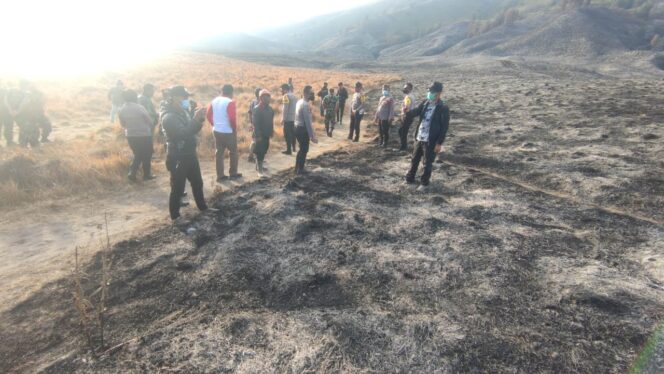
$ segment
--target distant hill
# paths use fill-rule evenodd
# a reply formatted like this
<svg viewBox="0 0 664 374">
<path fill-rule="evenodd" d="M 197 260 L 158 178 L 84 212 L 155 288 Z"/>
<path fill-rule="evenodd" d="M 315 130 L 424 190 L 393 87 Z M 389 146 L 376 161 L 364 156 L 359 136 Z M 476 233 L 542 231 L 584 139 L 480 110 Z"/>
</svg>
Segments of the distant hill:
<svg viewBox="0 0 664 374">
<path fill-rule="evenodd" d="M 316 66 L 334 65 L 357 66 L 374 62 L 397 61 L 406 62 L 416 59 L 431 60 L 470 56 L 480 54 L 494 56 L 566 57 L 596 59 L 635 51 L 649 54 L 650 64 L 661 68 L 664 57 L 664 1 L 653 0 L 383 0 L 371 4 L 344 11 L 317 17 L 300 23 L 260 32 L 257 36 L 236 34 L 205 40 L 197 44 L 196 49 L 250 57 L 258 61 L 265 55 L 277 55 L 281 64 L 290 66 L 289 57 L 301 61 L 315 61 Z"/>
<path fill-rule="evenodd" d="M 225 53 L 229 52 L 236 53 L 254 53 L 277 54 L 281 53 L 286 49 L 282 44 L 259 37 L 241 33 L 232 33 L 203 39 L 198 41 L 191 46 L 193 50 L 198 51 L 218 53 Z"/>
</svg>

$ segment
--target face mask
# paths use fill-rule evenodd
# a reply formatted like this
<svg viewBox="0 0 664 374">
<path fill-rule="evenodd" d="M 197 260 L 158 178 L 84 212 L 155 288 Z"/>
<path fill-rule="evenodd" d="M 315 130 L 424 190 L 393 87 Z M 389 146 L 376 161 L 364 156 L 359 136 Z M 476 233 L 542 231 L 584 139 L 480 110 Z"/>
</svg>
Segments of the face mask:
<svg viewBox="0 0 664 374">
<path fill-rule="evenodd" d="M 430 92 L 429 92 L 427 96 L 427 99 L 431 101 L 435 100 L 436 98 L 436 93 Z"/>
<path fill-rule="evenodd" d="M 185 110 L 189 110 L 190 108 L 190 103 L 189 99 L 185 99 L 181 101 L 181 107 Z"/>
<path fill-rule="evenodd" d="M 390 95 L 390 92 L 387 90 L 383 90 L 382 92 L 383 96 L 387 96 L 386 97 Z"/>
</svg>

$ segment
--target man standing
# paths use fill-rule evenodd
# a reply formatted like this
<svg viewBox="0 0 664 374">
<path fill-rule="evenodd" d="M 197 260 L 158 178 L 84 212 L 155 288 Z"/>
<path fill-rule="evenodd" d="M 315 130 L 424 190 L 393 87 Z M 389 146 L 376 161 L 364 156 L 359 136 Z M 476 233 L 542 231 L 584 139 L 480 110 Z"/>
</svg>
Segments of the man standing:
<svg viewBox="0 0 664 374">
<path fill-rule="evenodd" d="M 41 143 L 46 143 L 50 141 L 48 137 L 52 131 L 52 124 L 50 120 L 46 115 L 45 111 L 46 99 L 44 94 L 33 86 L 35 85 L 31 85 L 29 93 L 30 97 L 31 97 L 30 110 L 38 127 L 38 131 L 41 133 L 40 140 Z"/>
<path fill-rule="evenodd" d="M 344 86 L 342 81 L 338 85 L 339 110 L 337 112 L 337 121 L 340 127 L 341 126 L 342 126 L 343 117 L 345 109 L 346 102 L 349 96 L 347 89 Z"/>
<path fill-rule="evenodd" d="M 208 107 L 206 116 L 208 121 L 213 127 L 213 133 L 215 138 L 216 150 L 216 165 L 217 183 L 229 178 L 235 179 L 243 177 L 238 172 L 238 159 L 237 134 L 237 117 L 236 104 L 233 98 L 234 89 L 232 85 L 227 84 L 222 87 L 221 96 L 216 97 Z M 224 160 L 226 148 L 228 149 L 230 161 L 229 176 L 224 175 Z"/>
<path fill-rule="evenodd" d="M 296 108 L 296 98 L 291 88 L 290 84 L 283 84 L 281 88 L 283 96 L 282 99 L 282 118 L 281 122 L 283 127 L 285 141 L 287 147 L 286 151 L 281 152 L 284 154 L 291 155 L 294 150 L 295 152 L 295 145 L 296 141 L 294 129 L 295 114 Z"/>
<path fill-rule="evenodd" d="M 171 190 L 169 198 L 170 218 L 178 223 L 180 216 L 181 199 L 185 189 L 186 181 L 189 180 L 197 207 L 202 211 L 216 211 L 216 209 L 208 208 L 204 198 L 202 177 L 196 151 L 197 143 L 196 135 L 200 132 L 205 118 L 205 109 L 198 110 L 192 120 L 189 114 L 189 99 L 190 93 L 182 86 L 174 86 L 169 91 L 169 104 L 161 115 L 163 128 L 167 139 L 167 158 L 166 165 L 171 175 Z"/>
<path fill-rule="evenodd" d="M 316 94 L 320 99 L 320 111 L 321 117 L 324 115 L 323 100 L 329 93 L 328 87 L 328 83 L 324 81 L 324 84 L 320 91 Z"/>
<path fill-rule="evenodd" d="M 119 80 L 115 83 L 117 84 L 109 90 L 108 97 L 112 105 L 110 115 L 110 119 L 111 123 L 115 123 L 115 119 L 120 107 L 124 104 L 123 97 L 124 86 L 123 81 Z"/>
<path fill-rule="evenodd" d="M 394 99 L 390 95 L 390 89 L 389 85 L 384 85 L 381 98 L 378 105 L 374 120 L 379 127 L 380 141 L 380 147 L 387 147 L 389 139 L 389 132 L 394 116 Z"/>
<path fill-rule="evenodd" d="M 8 96 L 8 91 L 5 87 L 0 87 L 0 130 L 4 136 L 6 141 L 6 146 L 12 146 L 15 144 L 13 140 L 13 129 L 14 121 L 10 113 L 8 102 L 7 100 Z"/>
<path fill-rule="evenodd" d="M 350 111 L 351 118 L 349 134 L 348 139 L 354 142 L 359 142 L 360 127 L 360 123 L 362 119 L 365 112 L 365 104 L 366 98 L 362 91 L 363 91 L 363 87 L 361 82 L 356 82 L 355 87 L 355 92 L 352 99 L 351 104 L 351 113 Z"/>
<path fill-rule="evenodd" d="M 270 107 L 271 93 L 266 89 L 262 89 L 259 94 L 259 104 L 253 109 L 252 118 L 254 130 L 253 134 L 255 140 L 254 151 L 256 162 L 256 169 L 261 176 L 268 170 L 263 165 L 265 156 L 269 148 L 269 141 L 273 134 L 274 110 Z"/>
<path fill-rule="evenodd" d="M 252 141 L 249 148 L 250 150 L 248 157 L 248 162 L 252 163 L 255 162 L 254 152 L 255 144 L 255 140 L 253 137 L 254 128 L 253 121 L 253 110 L 259 103 L 259 95 L 261 91 L 261 88 L 256 88 L 254 92 L 255 97 L 250 103 L 248 110 L 248 116 L 250 125 L 249 130 L 252 134 Z"/>
<path fill-rule="evenodd" d="M 410 169 L 406 175 L 406 183 L 411 184 L 415 182 L 415 176 L 421 160 L 424 157 L 424 169 L 421 178 L 421 186 L 417 189 L 424 190 L 429 184 L 432 170 L 432 166 L 436 153 L 440 152 L 449 126 L 450 116 L 450 112 L 449 108 L 441 99 L 441 94 L 443 90 L 443 84 L 439 82 L 434 82 L 430 87 L 426 100 L 417 107 L 408 112 L 407 116 L 413 118 L 419 116 L 420 120 L 416 133 L 416 140 Z"/>
<path fill-rule="evenodd" d="M 310 140 L 316 144 L 318 143 L 315 133 L 313 129 L 312 116 L 311 108 L 308 102 L 313 96 L 313 91 L 311 86 L 306 86 L 304 89 L 302 98 L 298 101 L 296 106 L 295 133 L 299 146 L 299 150 L 296 157 L 295 172 L 297 174 L 301 174 L 305 173 L 305 167 L 306 157 L 308 152 Z"/>
<path fill-rule="evenodd" d="M 19 89 L 13 89 L 8 92 L 7 102 L 10 114 L 16 123 L 19 129 L 19 135 L 18 139 L 21 146 L 26 147 L 29 145 L 33 148 L 39 146 L 39 130 L 37 118 L 34 112 L 34 107 L 32 95 L 30 93 L 30 84 L 26 81 L 21 81 L 19 85 Z"/>
<path fill-rule="evenodd" d="M 146 109 L 142 106 L 138 104 L 138 97 L 136 92 L 132 90 L 128 90 L 123 93 L 123 99 L 125 103 L 120 109 L 118 113 L 118 117 L 121 125 L 125 130 L 125 134 L 134 157 L 131 163 L 128 178 L 130 181 L 135 182 L 138 169 L 142 164 L 143 172 L 143 179 L 146 181 L 156 178 L 151 174 L 151 160 L 153 152 L 152 137 L 153 120 Z"/>
<path fill-rule="evenodd" d="M 336 123 L 336 117 L 338 110 L 338 98 L 335 94 L 334 89 L 330 89 L 328 95 L 323 99 L 324 115 L 324 120 L 327 137 L 331 137 Z"/>
<path fill-rule="evenodd" d="M 402 107 L 401 125 L 399 129 L 400 143 L 401 143 L 400 150 L 405 152 L 407 149 L 407 143 L 408 133 L 414 119 L 412 116 L 408 116 L 408 112 L 412 110 L 415 106 L 415 100 L 412 93 L 413 87 L 412 83 L 409 82 L 404 85 L 403 89 L 404 97 Z"/>
<path fill-rule="evenodd" d="M 153 84 L 148 83 L 143 86 L 142 94 L 138 96 L 138 103 L 146 110 L 150 117 L 152 121 L 151 130 L 151 134 L 155 135 L 154 134 L 154 130 L 158 124 L 159 118 L 152 99 L 154 95 L 155 88 Z"/>
</svg>

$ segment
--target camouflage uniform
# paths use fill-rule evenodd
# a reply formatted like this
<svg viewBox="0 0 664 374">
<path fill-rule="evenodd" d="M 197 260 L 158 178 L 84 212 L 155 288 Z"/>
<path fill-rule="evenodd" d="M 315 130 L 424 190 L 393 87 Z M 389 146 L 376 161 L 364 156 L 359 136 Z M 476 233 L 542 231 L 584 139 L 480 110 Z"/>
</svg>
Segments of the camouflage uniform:
<svg viewBox="0 0 664 374">
<path fill-rule="evenodd" d="M 323 100 L 322 104 L 324 112 L 324 121 L 327 135 L 331 137 L 333 132 L 336 121 L 338 98 L 338 96 L 332 94 L 328 94 Z"/>
</svg>

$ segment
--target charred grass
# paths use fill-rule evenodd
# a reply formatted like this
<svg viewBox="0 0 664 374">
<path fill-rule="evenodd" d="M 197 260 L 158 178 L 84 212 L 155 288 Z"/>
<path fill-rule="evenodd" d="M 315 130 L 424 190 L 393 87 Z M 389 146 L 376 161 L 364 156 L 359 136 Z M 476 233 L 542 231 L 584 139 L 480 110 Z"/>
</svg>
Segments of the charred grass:
<svg viewBox="0 0 664 374">
<path fill-rule="evenodd" d="M 202 215 L 191 222 L 196 231 L 187 235 L 173 226 L 117 245 L 107 255 L 115 267 L 108 291 L 107 336 L 110 345 L 123 344 L 110 353 L 88 351 L 75 330 L 76 316 L 68 297 L 69 280 L 56 281 L 0 317 L 2 324 L 2 371 L 41 368 L 48 372 L 69 371 L 360 372 L 626 372 L 663 315 L 664 292 L 639 263 L 629 259 L 632 252 L 655 247 L 662 228 L 538 193 L 469 169 L 451 166 L 437 168 L 431 192 L 423 194 L 401 184 L 401 175 L 407 163 L 405 154 L 373 148 L 360 151 L 343 150 L 320 156 L 310 164 L 311 173 L 303 178 L 282 174 L 218 196 L 214 203 L 221 211 L 214 215 Z M 101 259 L 98 255 L 85 269 L 91 276 L 101 271 Z"/>
</svg>

